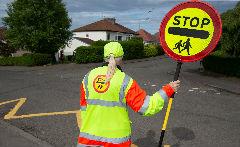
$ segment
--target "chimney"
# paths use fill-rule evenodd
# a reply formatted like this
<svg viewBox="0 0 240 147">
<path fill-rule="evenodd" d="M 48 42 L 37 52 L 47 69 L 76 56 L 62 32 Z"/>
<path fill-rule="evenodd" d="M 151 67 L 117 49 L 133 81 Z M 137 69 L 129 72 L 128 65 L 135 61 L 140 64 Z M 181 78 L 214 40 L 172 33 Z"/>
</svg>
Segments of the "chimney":
<svg viewBox="0 0 240 147">
<path fill-rule="evenodd" d="M 114 18 L 104 18 L 104 20 L 106 20 L 112 23 L 113 24 L 117 23 L 116 22 L 116 19 Z"/>
</svg>

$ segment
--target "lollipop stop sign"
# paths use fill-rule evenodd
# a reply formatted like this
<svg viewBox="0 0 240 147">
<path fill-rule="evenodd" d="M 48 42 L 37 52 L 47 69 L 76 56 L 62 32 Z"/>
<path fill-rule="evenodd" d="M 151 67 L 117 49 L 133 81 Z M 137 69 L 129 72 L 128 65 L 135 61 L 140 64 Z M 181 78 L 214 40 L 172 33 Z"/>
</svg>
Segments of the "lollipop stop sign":
<svg viewBox="0 0 240 147">
<path fill-rule="evenodd" d="M 203 58 L 209 54 L 216 46 L 220 38 L 222 30 L 222 26 L 220 17 L 216 10 L 209 4 L 204 2 L 194 1 L 188 1 L 179 4 L 169 11 L 162 21 L 160 28 L 160 41 L 163 48 L 166 53 L 172 58 L 178 61 L 183 62 L 192 62 L 197 61 Z"/>
<path fill-rule="evenodd" d="M 211 5 L 207 3 L 195 0 L 193 1 L 189 1 L 178 4 L 167 13 L 161 23 L 159 33 L 160 37 L 160 42 L 166 54 L 178 62 L 176 70 L 174 77 L 174 81 L 178 80 L 181 68 L 182 62 L 194 62 L 200 60 L 209 54 L 216 46 L 221 36 L 222 30 L 222 25 L 220 17 L 218 13 Z M 169 100 L 167 109 L 165 117 L 159 142 L 159 147 L 163 146 L 162 145 L 164 136 L 168 120 L 174 95 Z"/>
</svg>

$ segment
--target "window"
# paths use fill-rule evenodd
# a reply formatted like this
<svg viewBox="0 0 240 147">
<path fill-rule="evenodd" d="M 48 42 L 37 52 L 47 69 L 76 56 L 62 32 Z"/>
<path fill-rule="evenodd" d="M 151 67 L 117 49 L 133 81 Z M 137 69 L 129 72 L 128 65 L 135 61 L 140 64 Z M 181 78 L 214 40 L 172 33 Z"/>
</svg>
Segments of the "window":
<svg viewBox="0 0 240 147">
<path fill-rule="evenodd" d="M 110 33 L 107 33 L 107 40 L 110 40 Z"/>
<path fill-rule="evenodd" d="M 122 41 L 122 36 L 117 36 L 118 40 L 117 38 L 118 41 Z"/>
<path fill-rule="evenodd" d="M 131 35 L 127 35 L 126 38 L 126 40 L 129 40 L 133 37 Z"/>
</svg>

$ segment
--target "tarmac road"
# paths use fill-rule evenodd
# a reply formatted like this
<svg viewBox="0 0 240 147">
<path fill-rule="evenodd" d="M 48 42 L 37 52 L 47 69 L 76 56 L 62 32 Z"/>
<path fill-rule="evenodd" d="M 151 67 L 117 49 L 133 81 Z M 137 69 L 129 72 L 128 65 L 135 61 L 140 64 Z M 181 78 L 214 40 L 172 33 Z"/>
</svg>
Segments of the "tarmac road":
<svg viewBox="0 0 240 147">
<path fill-rule="evenodd" d="M 181 83 L 181 87 L 173 102 L 173 106 L 164 139 L 164 144 L 173 147 L 240 147 L 240 79 L 223 76 L 206 72 L 199 72 L 199 63 L 186 63 L 182 65 L 180 77 Z M 89 64 L 71 64 L 47 66 L 35 67 L 0 67 L 0 103 L 21 98 L 28 98 L 15 114 L 18 116 L 32 114 L 62 112 L 79 110 L 79 86 L 84 75 L 90 70 L 101 65 L 100 63 L 93 63 Z M 4 117 L 8 112 L 16 106 L 17 102 L 0 105 L 0 121 L 4 121 L 10 125 L 20 129 L 36 138 L 56 147 L 72 147 L 76 146 L 77 138 L 79 131 L 75 114 L 53 115 L 46 116 L 42 115 L 25 118 L 19 118 L 6 120 Z M 173 61 L 165 56 L 160 56 L 151 58 L 125 61 L 123 69 L 127 74 L 138 81 L 139 85 L 151 95 L 165 84 L 172 81 L 177 64 Z M 151 117 L 143 117 L 129 109 L 129 113 L 132 123 L 132 141 L 140 147 L 152 147 L 157 146 L 165 113 L 167 102 L 163 111 Z M 17 139 L 6 139 L 5 134 L 0 132 L 0 146 L 6 144 L 15 140 L 17 145 Z"/>
</svg>

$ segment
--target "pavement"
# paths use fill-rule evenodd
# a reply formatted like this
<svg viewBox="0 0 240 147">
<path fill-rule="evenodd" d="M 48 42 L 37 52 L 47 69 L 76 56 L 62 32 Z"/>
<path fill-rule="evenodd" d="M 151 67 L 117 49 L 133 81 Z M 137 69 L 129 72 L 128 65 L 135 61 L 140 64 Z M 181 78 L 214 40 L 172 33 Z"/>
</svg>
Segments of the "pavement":
<svg viewBox="0 0 240 147">
<path fill-rule="evenodd" d="M 209 147 L 216 146 L 223 147 L 228 146 L 235 147 L 239 147 L 240 143 L 239 135 L 240 123 L 239 115 L 240 105 L 240 79 L 233 77 L 227 77 L 223 75 L 199 70 L 201 64 L 197 63 L 183 63 L 179 79 L 183 82 L 180 91 L 176 94 L 169 122 L 165 136 L 165 144 L 170 144 L 171 147 Z M 0 102 L 6 101 L 13 98 L 28 97 L 27 101 L 17 114 L 25 114 L 62 111 L 63 110 L 78 110 L 79 84 L 83 76 L 92 68 L 101 65 L 101 63 L 91 63 L 78 65 L 74 64 L 59 65 L 35 67 L 0 67 Z M 0 106 L 0 147 L 63 147 L 76 146 L 76 138 L 78 134 L 78 129 L 75 116 L 61 116 L 37 117 L 22 119 L 4 120 L 3 117 L 13 106 L 9 104 L 4 107 Z M 163 84 L 172 80 L 177 63 L 164 56 L 150 58 L 125 61 L 126 64 L 124 70 L 132 77 L 138 81 L 140 86 L 145 89 L 148 93 L 152 93 L 161 87 L 159 83 Z M 152 117 L 147 118 L 139 116 L 135 113 L 129 110 L 129 114 L 133 125 L 133 143 L 143 147 L 156 146 L 160 135 L 161 124 L 165 113 L 165 108 L 163 112 Z"/>
<path fill-rule="evenodd" d="M 200 67 L 200 62 L 196 62 L 192 63 L 188 63 L 182 64 L 182 67 L 186 67 L 180 72 L 180 76 L 181 78 L 181 73 L 184 74 L 184 78 L 188 79 L 189 76 L 191 79 L 191 81 L 193 81 L 197 83 L 203 83 L 207 86 L 218 89 L 219 91 L 223 91 L 238 95 L 240 95 L 240 78 L 232 77 L 225 76 L 225 75 L 212 72 L 208 71 L 205 71 L 201 65 Z M 144 59 L 140 59 L 132 61 L 128 61 L 131 63 L 137 63 L 142 62 L 145 60 L 149 61 L 150 60 L 154 60 L 158 59 L 155 57 L 151 57 L 153 58 Z M 175 74 L 175 70 L 171 70 L 173 71 L 168 71 L 168 74 L 173 75 Z M 192 66 L 198 67 L 194 69 L 190 68 L 188 68 Z M 162 58 L 169 58 L 164 55 Z M 217 65 L 215 66 L 219 66 L 221 65 Z"/>
<path fill-rule="evenodd" d="M 41 140 L 26 132 L 10 124 L 0 120 L 0 131 L 1 129 L 0 138 L 0 147 L 53 147 L 53 146 L 46 142 Z"/>
</svg>

